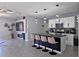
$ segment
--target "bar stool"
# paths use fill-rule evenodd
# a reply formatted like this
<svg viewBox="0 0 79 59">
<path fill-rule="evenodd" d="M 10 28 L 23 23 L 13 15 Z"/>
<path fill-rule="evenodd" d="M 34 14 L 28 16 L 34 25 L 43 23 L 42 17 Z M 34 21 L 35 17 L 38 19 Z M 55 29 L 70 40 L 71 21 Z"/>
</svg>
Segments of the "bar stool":
<svg viewBox="0 0 79 59">
<path fill-rule="evenodd" d="M 58 43 L 58 42 L 55 41 L 54 37 L 48 37 L 49 48 L 53 49 L 52 50 L 50 53 L 49 51 L 49 54 L 54 55 L 58 54 L 54 52 L 53 51 L 56 47 Z"/>
<path fill-rule="evenodd" d="M 35 35 L 36 42 L 38 45 L 37 49 L 42 49 L 40 46 L 41 41 L 40 36 L 41 35 Z"/>
<path fill-rule="evenodd" d="M 47 45 L 48 45 L 47 38 L 46 36 L 41 36 L 42 45 L 45 47 L 42 51 L 46 52 L 50 51 L 46 49 Z"/>
<path fill-rule="evenodd" d="M 34 34 L 31 34 L 31 38 L 34 42 L 34 46 L 33 44 L 32 47 L 36 47 L 35 42 L 36 41 L 35 36 Z"/>
</svg>

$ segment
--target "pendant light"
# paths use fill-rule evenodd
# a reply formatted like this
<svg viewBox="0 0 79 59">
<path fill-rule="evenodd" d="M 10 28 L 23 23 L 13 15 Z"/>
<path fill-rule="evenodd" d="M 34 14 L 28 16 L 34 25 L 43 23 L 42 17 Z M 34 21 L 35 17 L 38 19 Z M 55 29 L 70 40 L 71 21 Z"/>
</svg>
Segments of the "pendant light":
<svg viewBox="0 0 79 59">
<path fill-rule="evenodd" d="M 43 17 L 44 21 L 45 24 L 47 21 L 47 19 L 44 15 L 44 19 Z"/>
<path fill-rule="evenodd" d="M 56 22 L 60 22 L 59 17 L 59 15 L 56 15 Z"/>
<path fill-rule="evenodd" d="M 35 23 L 38 24 L 38 21 L 36 17 L 35 19 Z"/>
<path fill-rule="evenodd" d="M 38 24 L 38 20 L 36 15 L 35 19 L 35 23 Z M 34 14 L 38 14 L 38 11 L 35 11 Z"/>
</svg>

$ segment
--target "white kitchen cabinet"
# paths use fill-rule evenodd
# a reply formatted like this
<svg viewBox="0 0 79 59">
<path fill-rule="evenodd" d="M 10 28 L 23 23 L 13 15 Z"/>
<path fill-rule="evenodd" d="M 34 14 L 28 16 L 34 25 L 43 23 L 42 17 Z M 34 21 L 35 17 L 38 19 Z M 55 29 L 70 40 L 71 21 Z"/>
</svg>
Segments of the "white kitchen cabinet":
<svg viewBox="0 0 79 59">
<path fill-rule="evenodd" d="M 67 17 L 65 18 L 61 18 L 63 23 L 64 23 L 64 28 L 74 28 L 75 27 L 74 22 L 75 18 L 74 20 L 74 17 Z M 68 26 L 68 24 L 69 24 L 69 25 Z"/>
<path fill-rule="evenodd" d="M 74 34 L 65 34 L 67 35 L 66 44 L 67 45 L 72 45 L 73 47 L 74 43 L 73 41 L 74 39 Z"/>
<path fill-rule="evenodd" d="M 76 26 L 74 25 L 75 17 L 73 16 L 71 17 L 59 18 L 60 22 L 56 22 L 58 21 L 55 19 L 50 19 L 49 22 L 49 28 L 55 28 L 55 24 L 58 23 L 63 23 L 64 25 L 63 24 L 64 28 L 74 28 Z"/>
<path fill-rule="evenodd" d="M 49 28 L 55 28 L 56 20 L 54 19 L 50 19 L 49 22 Z"/>
</svg>

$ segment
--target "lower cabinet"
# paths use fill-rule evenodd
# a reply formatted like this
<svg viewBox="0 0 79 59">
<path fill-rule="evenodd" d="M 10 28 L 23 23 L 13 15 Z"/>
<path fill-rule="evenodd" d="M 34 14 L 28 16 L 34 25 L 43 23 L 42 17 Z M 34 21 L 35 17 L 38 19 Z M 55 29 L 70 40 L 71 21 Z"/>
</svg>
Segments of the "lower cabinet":
<svg viewBox="0 0 79 59">
<path fill-rule="evenodd" d="M 66 45 L 70 45 L 73 46 L 74 44 L 74 34 L 67 34 Z"/>
</svg>

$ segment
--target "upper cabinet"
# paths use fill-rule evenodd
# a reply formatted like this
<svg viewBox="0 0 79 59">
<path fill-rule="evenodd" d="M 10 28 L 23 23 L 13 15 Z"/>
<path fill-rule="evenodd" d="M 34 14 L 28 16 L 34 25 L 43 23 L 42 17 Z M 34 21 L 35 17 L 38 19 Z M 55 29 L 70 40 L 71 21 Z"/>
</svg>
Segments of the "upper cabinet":
<svg viewBox="0 0 79 59">
<path fill-rule="evenodd" d="M 49 28 L 56 28 L 56 23 L 63 23 L 63 27 L 66 28 L 74 28 L 75 26 L 75 17 L 73 16 L 74 17 L 70 17 L 60 18 L 58 22 L 56 19 L 53 19 L 49 20 Z"/>
<path fill-rule="evenodd" d="M 64 28 L 74 28 L 75 26 L 75 20 L 74 22 L 75 18 L 73 17 L 65 17 L 67 18 L 62 18 L 62 22 L 64 23 Z"/>
</svg>

